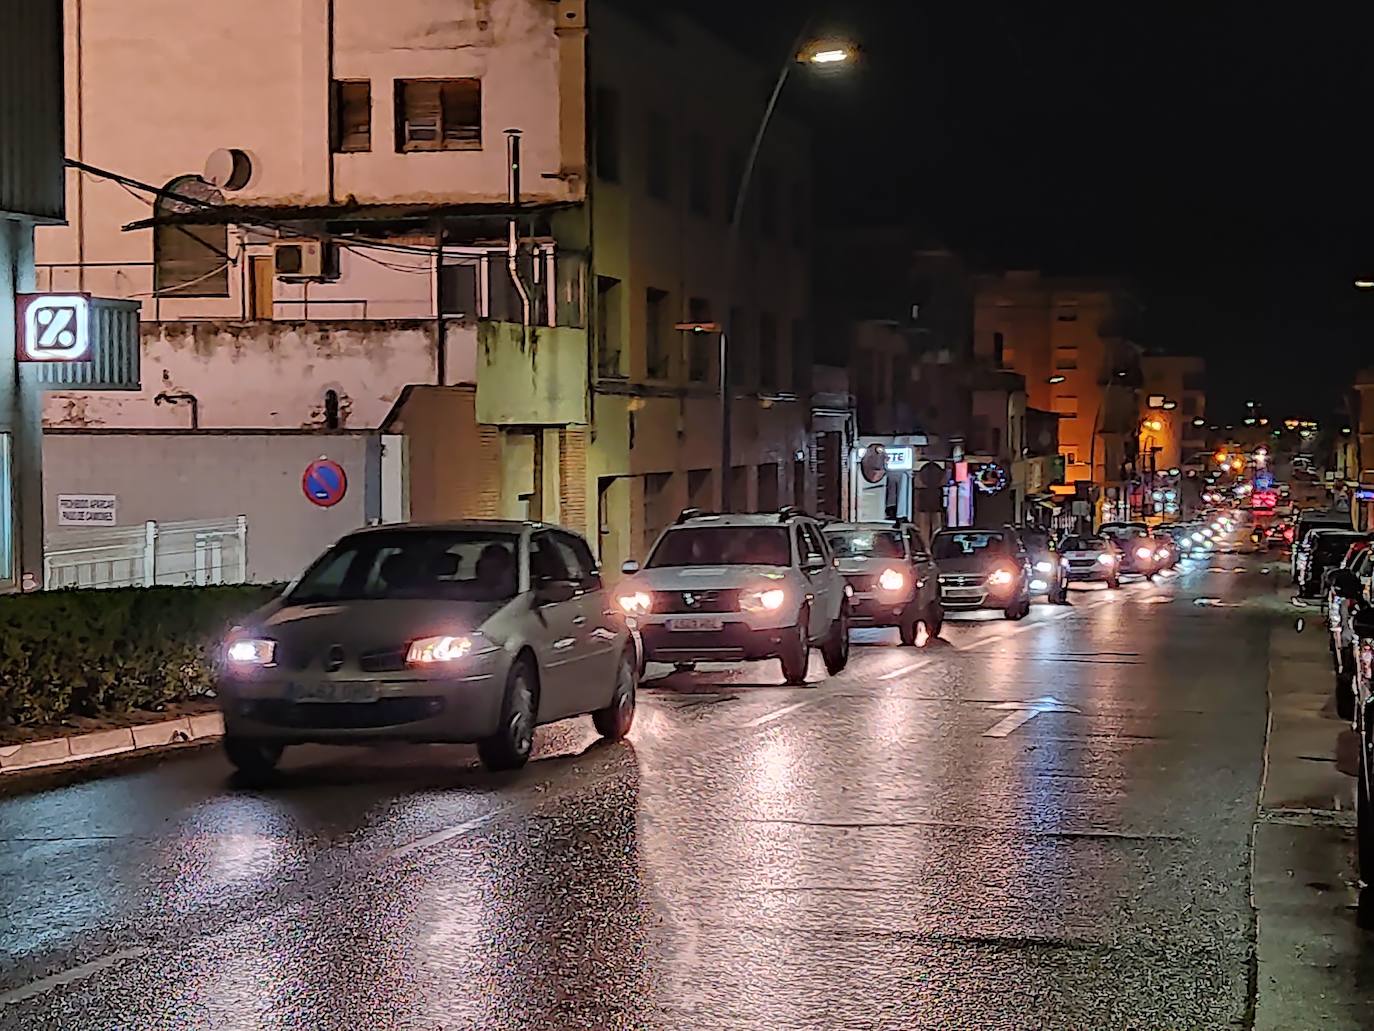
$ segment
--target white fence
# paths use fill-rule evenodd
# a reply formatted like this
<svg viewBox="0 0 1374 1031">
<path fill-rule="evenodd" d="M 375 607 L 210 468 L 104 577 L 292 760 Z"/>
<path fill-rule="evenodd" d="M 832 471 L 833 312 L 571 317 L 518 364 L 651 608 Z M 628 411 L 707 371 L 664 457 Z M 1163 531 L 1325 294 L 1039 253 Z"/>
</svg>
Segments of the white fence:
<svg viewBox="0 0 1374 1031">
<path fill-rule="evenodd" d="M 243 515 L 223 520 L 172 522 L 148 522 L 140 526 L 59 532 L 49 535 L 45 544 L 44 587 L 49 590 L 74 587 L 89 588 L 166 585 L 179 586 L 244 583 L 247 579 L 247 518 Z"/>
</svg>

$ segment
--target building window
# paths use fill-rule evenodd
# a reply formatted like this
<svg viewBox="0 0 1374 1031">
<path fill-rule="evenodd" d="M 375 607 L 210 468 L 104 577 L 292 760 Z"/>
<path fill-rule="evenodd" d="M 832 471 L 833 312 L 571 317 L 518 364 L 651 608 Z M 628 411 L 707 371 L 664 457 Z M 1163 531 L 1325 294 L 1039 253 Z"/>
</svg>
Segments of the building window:
<svg viewBox="0 0 1374 1031">
<path fill-rule="evenodd" d="M 646 188 L 649 195 L 658 200 L 667 201 L 671 200 L 671 181 L 672 161 L 671 126 L 667 117 L 656 111 L 648 114 L 646 140 Z"/>
<path fill-rule="evenodd" d="M 754 372 L 755 345 L 745 311 L 742 307 L 734 307 L 731 311 L 729 328 L 731 335 L 728 341 L 728 355 L 731 381 L 735 389 L 747 389 L 755 383 Z"/>
<path fill-rule="evenodd" d="M 619 94 L 610 87 L 598 87 L 594 96 L 594 155 L 596 163 L 596 173 L 601 180 L 614 183 L 621 182 L 621 115 Z"/>
<path fill-rule="evenodd" d="M 621 309 L 623 293 L 620 280 L 611 277 L 597 276 L 597 300 L 598 370 L 601 376 L 609 378 L 620 378 L 624 376 L 623 357 L 622 313 Z"/>
<path fill-rule="evenodd" d="M 228 227 L 223 224 L 185 224 L 156 225 L 154 232 L 154 290 L 160 296 L 199 297 L 229 297 L 229 278 Z M 154 215 L 159 218 L 193 214 L 204 209 L 203 204 L 223 204 L 223 195 L 197 176 L 189 175 L 169 181 L 154 203 Z"/>
<path fill-rule="evenodd" d="M 366 152 L 371 150 L 371 93 L 369 80 L 335 81 L 333 85 L 332 108 L 332 150 L 341 153 Z"/>
<path fill-rule="evenodd" d="M 1058 322 L 1076 322 L 1078 319 L 1078 310 L 1076 306 L 1060 308 L 1055 315 Z"/>
<path fill-rule="evenodd" d="M 779 367 L 781 358 L 778 337 L 778 325 L 776 317 L 769 313 L 761 313 L 759 324 L 759 386 L 762 391 L 776 391 L 782 380 Z"/>
<path fill-rule="evenodd" d="M 811 374 L 813 367 L 807 330 L 807 324 L 804 319 L 796 318 L 792 323 L 791 350 L 790 348 L 791 370 L 790 384 L 794 393 L 803 396 L 810 393 L 812 386 Z"/>
<path fill-rule="evenodd" d="M 646 293 L 645 338 L 646 356 L 646 377 L 652 380 L 668 380 L 672 373 L 669 343 L 672 333 L 670 319 L 669 292 L 649 287 Z"/>
<path fill-rule="evenodd" d="M 1074 395 L 1060 395 L 1052 398 L 1052 411 L 1063 416 L 1076 417 L 1078 413 L 1078 398 Z"/>
<path fill-rule="evenodd" d="M 1066 348 L 1056 348 L 1055 357 L 1055 369 L 1061 371 L 1077 370 L 1078 349 L 1074 347 Z"/>
<path fill-rule="evenodd" d="M 709 383 L 712 379 L 712 356 L 718 345 L 718 338 L 715 334 L 698 332 L 685 333 L 688 356 L 689 378 L 692 383 Z M 688 300 L 688 322 L 696 324 L 713 322 L 710 302 L 706 299 L 693 297 Z"/>
<path fill-rule="evenodd" d="M 445 316 L 474 321 L 480 316 L 478 289 L 480 263 L 475 260 L 446 260 L 441 270 L 439 282 L 442 312 Z"/>
<path fill-rule="evenodd" d="M 395 80 L 396 152 L 463 150 L 480 149 L 482 145 L 481 104 L 481 80 L 475 78 Z"/>
<path fill-rule="evenodd" d="M 1006 350 L 1004 333 L 996 332 L 993 335 L 993 360 L 995 365 L 999 368 L 1005 367 Z"/>
<path fill-rule="evenodd" d="M 692 213 L 704 217 L 710 217 L 712 200 L 711 177 L 712 166 L 710 145 L 704 134 L 694 132 L 690 138 L 688 160 L 689 186 L 689 205 Z"/>
</svg>

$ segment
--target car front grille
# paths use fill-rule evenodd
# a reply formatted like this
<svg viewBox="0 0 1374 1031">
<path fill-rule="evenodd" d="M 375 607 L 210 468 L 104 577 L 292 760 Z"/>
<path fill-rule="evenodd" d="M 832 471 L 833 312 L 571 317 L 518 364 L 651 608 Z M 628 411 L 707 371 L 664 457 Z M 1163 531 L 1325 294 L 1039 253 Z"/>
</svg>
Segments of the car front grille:
<svg viewBox="0 0 1374 1031">
<path fill-rule="evenodd" d="M 402 725 L 430 719 L 442 713 L 445 707 L 445 699 L 438 697 L 383 698 L 375 702 L 357 703 L 297 703 L 276 699 L 269 699 L 245 702 L 243 716 L 273 726 L 309 729 L 372 729 Z"/>
<path fill-rule="evenodd" d="M 373 673 L 398 672 L 406 669 L 406 659 L 408 648 L 400 647 L 391 649 L 377 650 L 365 653 L 358 658 L 359 666 L 364 672 Z"/>
<path fill-rule="evenodd" d="M 846 576 L 846 580 L 855 592 L 864 593 L 870 593 L 878 589 L 878 577 L 871 574 L 864 574 L 862 575 L 856 575 Z"/>
<path fill-rule="evenodd" d="M 954 588 L 982 587 L 986 581 L 986 576 L 975 574 L 945 574 L 940 576 L 939 581 L 942 586 Z"/>
<path fill-rule="evenodd" d="M 726 613 L 739 611 L 739 590 L 707 590 L 703 591 L 656 592 L 654 602 L 654 611 L 658 613 L 679 614 L 714 613 Z"/>
</svg>

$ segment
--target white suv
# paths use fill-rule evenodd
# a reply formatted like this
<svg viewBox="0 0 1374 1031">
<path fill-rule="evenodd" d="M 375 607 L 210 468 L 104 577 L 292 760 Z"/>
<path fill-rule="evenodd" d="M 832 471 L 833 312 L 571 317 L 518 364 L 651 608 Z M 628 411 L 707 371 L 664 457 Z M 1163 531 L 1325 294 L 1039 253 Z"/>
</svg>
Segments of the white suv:
<svg viewBox="0 0 1374 1031">
<path fill-rule="evenodd" d="M 688 509 L 657 541 L 643 567 L 631 561 L 623 568 L 628 577 L 618 588 L 617 600 L 641 636 L 645 661 L 665 662 L 688 668 L 700 661 L 755 661 L 778 658 L 788 685 L 805 684 L 810 648 L 820 646 L 828 673 L 835 675 L 846 667 L 849 653 L 849 604 L 845 584 L 817 521 L 791 508 L 772 515 L 709 515 Z"/>
</svg>

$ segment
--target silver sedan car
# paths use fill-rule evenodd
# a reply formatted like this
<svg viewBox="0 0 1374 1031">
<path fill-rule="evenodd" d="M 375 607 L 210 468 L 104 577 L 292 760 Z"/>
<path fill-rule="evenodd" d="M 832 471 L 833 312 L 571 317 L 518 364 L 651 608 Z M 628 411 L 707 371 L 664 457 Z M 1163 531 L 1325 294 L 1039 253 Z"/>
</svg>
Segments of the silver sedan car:
<svg viewBox="0 0 1374 1031">
<path fill-rule="evenodd" d="M 225 643 L 218 692 L 225 723 L 224 747 L 233 765 L 250 776 L 270 773 L 287 745 L 305 742 L 343 744 L 386 741 L 476 743 L 488 769 L 518 769 L 530 756 L 535 726 L 589 713 L 602 736 L 617 740 L 630 730 L 636 704 L 637 656 L 625 620 L 610 600 L 585 539 L 561 528 L 522 522 L 476 522 L 456 524 L 387 526 L 360 531 L 340 540 L 279 598 L 231 633 Z"/>
</svg>

